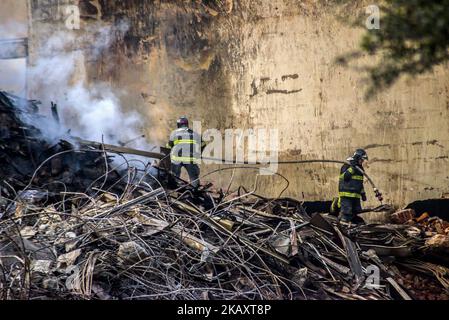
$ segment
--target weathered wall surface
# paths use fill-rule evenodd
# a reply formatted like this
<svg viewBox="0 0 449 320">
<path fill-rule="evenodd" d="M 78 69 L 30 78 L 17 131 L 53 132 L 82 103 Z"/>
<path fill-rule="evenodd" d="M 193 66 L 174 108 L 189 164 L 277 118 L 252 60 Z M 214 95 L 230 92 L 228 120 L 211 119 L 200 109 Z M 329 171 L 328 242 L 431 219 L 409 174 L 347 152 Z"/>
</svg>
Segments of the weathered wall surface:
<svg viewBox="0 0 449 320">
<path fill-rule="evenodd" d="M 258 4 L 251 2 L 252 14 L 256 22 L 243 24 L 241 44 L 244 72 L 233 74 L 234 90 L 239 93 L 233 101 L 233 111 L 240 117 L 240 122 L 252 127 L 272 125 L 280 130 L 282 159 L 304 158 L 344 159 L 358 147 L 366 148 L 371 159 L 368 171 L 391 201 L 398 204 L 404 204 L 412 200 L 439 197 L 449 190 L 449 73 L 446 65 L 438 68 L 432 73 L 414 80 L 403 80 L 371 102 L 365 102 L 363 98 L 364 91 L 363 74 L 334 64 L 335 56 L 357 48 L 362 30 L 354 29 L 337 20 L 333 8 L 319 8 L 304 11 L 300 6 L 295 13 L 293 2 L 283 1 L 265 2 L 260 0 Z M 337 177 L 336 167 L 332 165 L 321 166 L 315 164 L 301 167 L 282 167 L 280 171 L 291 180 L 290 193 L 299 197 L 303 192 L 306 199 L 333 196 L 335 192 Z M 281 183 L 275 183 L 275 191 L 281 188 Z M 367 57 L 362 63 L 370 63 Z"/>
<path fill-rule="evenodd" d="M 147 120 L 146 133 L 152 142 L 163 144 L 177 117 L 185 114 L 192 119 L 201 120 L 204 128 L 277 128 L 280 132 L 280 159 L 344 159 L 358 147 L 367 148 L 371 160 L 368 171 L 391 202 L 401 205 L 416 199 L 437 198 L 449 192 L 449 75 L 447 65 L 435 69 L 433 73 L 414 79 L 402 79 L 392 88 L 369 102 L 364 101 L 364 76 L 361 72 L 334 64 L 336 56 L 357 48 L 363 30 L 352 28 L 337 18 L 335 6 L 322 6 L 313 1 L 297 1 L 287 0 L 259 1 L 239 0 L 219 8 L 201 3 L 188 3 L 173 1 L 80 1 L 85 24 L 99 20 L 114 24 L 121 19 L 128 19 L 130 27 L 124 39 L 95 61 L 87 61 L 90 81 L 106 80 L 120 92 L 122 103 L 128 108 L 139 110 Z M 279 172 L 288 178 L 290 186 L 284 194 L 303 199 L 329 199 L 336 194 L 338 165 L 298 165 L 281 166 Z M 260 178 L 259 191 L 266 195 L 276 195 L 285 187 L 285 181 L 277 176 Z M 255 178 L 246 171 L 236 170 L 233 183 L 251 186 Z M 231 171 L 206 178 L 227 187 Z M 34 28 L 35 46 L 42 39 L 41 28 Z M 354 14 L 364 10 L 362 3 L 350 7 Z M 34 0 L 34 10 L 38 10 L 39 2 Z M 203 167 L 203 172 L 217 167 Z M 371 62 L 367 57 L 359 63 Z"/>
</svg>

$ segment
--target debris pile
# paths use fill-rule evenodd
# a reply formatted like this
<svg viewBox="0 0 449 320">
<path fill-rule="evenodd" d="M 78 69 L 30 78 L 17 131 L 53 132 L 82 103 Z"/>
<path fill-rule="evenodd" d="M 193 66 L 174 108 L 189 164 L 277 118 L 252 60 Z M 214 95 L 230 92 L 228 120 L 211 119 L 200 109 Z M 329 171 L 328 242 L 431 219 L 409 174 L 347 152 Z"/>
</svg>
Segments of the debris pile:
<svg viewBox="0 0 449 320">
<path fill-rule="evenodd" d="M 37 113 L 39 104 L 37 101 L 29 101 L 0 91 L 0 175 L 2 179 L 0 186 L 2 194 L 10 197 L 14 195 L 15 191 L 29 187 L 28 183 L 40 186 L 45 185 L 45 189 L 52 192 L 85 190 L 93 185 L 99 178 L 103 177 L 99 184 L 108 184 L 118 178 L 117 170 L 113 170 L 105 177 L 105 173 L 109 170 L 111 160 L 105 152 L 93 146 L 77 144 L 74 137 L 67 135 L 62 139 L 54 141 L 44 138 L 40 130 L 25 120 L 33 118 L 36 122 L 44 118 Z"/>
<path fill-rule="evenodd" d="M 93 158 L 64 159 L 61 171 L 44 166 L 65 155 L 58 149 L 49 153 L 46 158 L 36 158 L 36 165 L 29 164 L 26 158 L 28 148 L 39 150 L 39 146 L 18 130 L 9 129 L 0 139 L 3 149 L 1 179 L 9 182 L 2 187 L 3 217 L 0 222 L 0 298 L 5 299 L 356 299 L 368 300 L 389 299 L 448 299 L 449 275 L 447 256 L 448 224 L 436 218 L 395 215 L 409 218 L 402 224 L 342 225 L 332 216 L 306 213 L 301 202 L 288 198 L 267 199 L 241 187 L 233 193 L 225 194 L 209 185 L 195 191 L 186 186 L 169 191 L 145 170 L 137 179 L 132 174 L 135 170 L 125 161 L 125 175 L 111 166 L 107 155 L 97 148 Z M 0 108 L 1 117 L 11 116 L 4 128 L 29 128 L 17 118 L 11 108 L 5 108 L 3 99 Z M 60 172 L 68 172 L 71 176 L 89 182 L 67 183 Z M 79 168 L 89 163 L 97 170 L 93 176 Z M 19 155 L 23 156 L 23 163 L 8 163 Z M 59 184 L 66 187 L 59 189 L 49 187 Z M 21 172 L 22 167 L 31 169 L 26 173 Z M 100 186 L 91 187 L 97 179 Z"/>
</svg>

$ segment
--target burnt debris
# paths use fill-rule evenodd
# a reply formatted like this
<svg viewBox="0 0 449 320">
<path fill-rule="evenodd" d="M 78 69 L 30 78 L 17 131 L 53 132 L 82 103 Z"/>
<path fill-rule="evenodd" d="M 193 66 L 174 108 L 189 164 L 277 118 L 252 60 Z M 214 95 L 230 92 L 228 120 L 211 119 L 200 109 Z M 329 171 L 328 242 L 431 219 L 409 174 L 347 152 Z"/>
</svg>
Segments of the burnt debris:
<svg viewBox="0 0 449 320">
<path fill-rule="evenodd" d="M 43 188 L 49 192 L 74 191 L 84 191 L 103 185 L 107 186 L 116 181 L 119 176 L 117 170 L 110 171 L 112 164 L 111 157 L 97 145 L 91 145 L 84 143 L 78 143 L 79 139 L 68 134 L 62 139 L 49 139 L 43 136 L 41 131 L 26 120 L 32 118 L 36 121 L 43 117 L 38 114 L 39 102 L 26 100 L 4 92 L 0 92 L 0 175 L 1 179 L 0 186 L 2 195 L 9 197 L 14 197 L 16 190 L 32 188 Z M 52 105 L 52 114 L 57 114 L 56 105 Z"/>
<path fill-rule="evenodd" d="M 132 168 L 124 157 L 121 165 L 114 162 L 102 143 L 78 143 L 72 136 L 49 143 L 39 130 L 24 121 L 24 115 L 37 117 L 37 102 L 24 100 L 0 91 L 0 184 L 1 188 L 0 235 L 0 295 L 2 299 L 348 299 L 356 300 L 403 299 L 448 299 L 449 281 L 449 263 L 446 258 L 449 247 L 449 224 L 440 218 L 416 214 L 411 208 L 392 214 L 392 223 L 376 224 L 342 225 L 331 215 L 306 212 L 303 202 L 288 198 L 268 199 L 242 188 L 227 194 L 208 185 L 194 191 L 186 184 L 172 191 L 149 170 Z"/>
</svg>

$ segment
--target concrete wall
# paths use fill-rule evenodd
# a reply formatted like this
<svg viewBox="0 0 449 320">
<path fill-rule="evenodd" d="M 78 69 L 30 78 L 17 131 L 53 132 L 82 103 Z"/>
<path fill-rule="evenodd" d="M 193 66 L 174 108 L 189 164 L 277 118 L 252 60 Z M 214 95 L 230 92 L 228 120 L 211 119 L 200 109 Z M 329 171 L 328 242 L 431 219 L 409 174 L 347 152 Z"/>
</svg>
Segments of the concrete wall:
<svg viewBox="0 0 449 320">
<path fill-rule="evenodd" d="M 252 2 L 252 15 L 259 17 L 255 23 L 245 23 L 242 29 L 242 44 L 244 72 L 233 74 L 234 90 L 239 93 L 233 101 L 233 109 L 242 122 L 254 127 L 272 125 L 280 129 L 282 158 L 317 158 L 344 159 L 358 147 L 366 148 L 371 159 L 368 171 L 390 201 L 402 205 L 412 200 L 439 197 L 449 190 L 449 76 L 447 65 L 436 68 L 434 72 L 415 79 L 402 79 L 393 87 L 370 102 L 364 101 L 364 75 L 357 71 L 338 66 L 333 62 L 336 56 L 357 48 L 363 30 L 354 29 L 336 19 L 334 8 L 311 7 L 309 11 L 298 10 L 294 13 L 292 2 L 276 1 L 269 4 L 261 0 L 258 5 Z M 306 199 L 332 196 L 335 192 L 337 177 L 336 167 L 332 165 L 319 166 L 315 164 L 301 167 L 286 167 L 279 171 L 291 179 L 290 193 L 295 196 L 305 195 Z M 289 90 L 291 94 L 268 94 L 268 89 Z M 252 97 L 251 83 L 257 83 L 259 93 Z M 359 65 L 371 62 L 369 58 L 364 58 Z M 360 9 L 354 8 L 354 15 Z M 280 182 L 275 189 L 281 188 Z"/>
<path fill-rule="evenodd" d="M 151 142 L 163 144 L 179 115 L 186 115 L 203 123 L 203 128 L 277 128 L 280 133 L 280 158 L 285 160 L 322 158 L 343 160 L 359 147 L 366 148 L 371 159 L 368 171 L 390 202 L 401 206 L 415 199 L 437 198 L 449 192 L 449 74 L 447 65 L 436 68 L 433 72 L 415 79 L 401 79 L 398 83 L 369 102 L 364 101 L 364 74 L 360 71 L 336 65 L 334 61 L 337 56 L 356 48 L 364 31 L 350 26 L 337 16 L 338 6 L 320 4 L 316 1 L 272 0 L 239 0 L 220 8 L 208 7 L 197 2 L 167 1 L 99 1 L 90 4 L 80 0 L 85 24 L 100 20 L 107 23 L 115 23 L 122 18 L 128 18 L 130 26 L 127 36 L 96 60 L 88 62 L 87 70 L 91 81 L 104 80 L 116 88 L 125 107 L 138 110 L 147 120 L 146 132 Z M 284 195 L 311 200 L 328 199 L 336 194 L 339 165 L 283 165 L 278 172 L 288 178 L 290 184 Z M 233 187 L 241 183 L 251 188 L 255 176 L 246 171 L 235 170 L 212 175 L 206 178 L 226 187 L 232 178 Z M 271 196 L 278 195 L 287 183 L 278 176 L 260 178 L 258 192 Z M 344 8 L 350 18 L 364 12 L 363 1 Z M 38 47 L 45 29 L 33 27 L 34 45 Z M 372 63 L 371 59 L 365 57 L 357 64 Z M 218 166 L 203 166 L 204 173 Z M 40 20 L 40 27 L 47 22 Z M 34 12 L 40 7 L 35 4 Z"/>
</svg>

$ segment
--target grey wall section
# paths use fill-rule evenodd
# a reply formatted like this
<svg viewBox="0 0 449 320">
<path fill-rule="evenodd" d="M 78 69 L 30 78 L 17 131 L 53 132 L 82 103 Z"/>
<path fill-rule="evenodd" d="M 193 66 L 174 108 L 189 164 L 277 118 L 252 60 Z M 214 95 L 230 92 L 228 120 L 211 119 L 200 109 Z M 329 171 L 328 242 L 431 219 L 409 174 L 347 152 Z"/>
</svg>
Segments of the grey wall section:
<svg viewBox="0 0 449 320">
<path fill-rule="evenodd" d="M 449 74 L 447 65 L 436 67 L 433 72 L 414 79 L 405 78 L 369 102 L 364 101 L 364 74 L 358 70 L 336 65 L 333 60 L 339 55 L 357 48 L 363 30 L 351 27 L 336 16 L 337 7 L 319 5 L 317 1 L 262 0 L 254 1 L 245 0 L 235 1 L 231 11 L 217 13 L 196 5 L 173 1 L 127 1 L 95 1 L 96 6 L 84 6 L 85 23 L 98 19 L 111 24 L 124 15 L 129 19 L 130 29 L 123 43 L 118 43 L 98 60 L 89 62 L 87 69 L 91 81 L 103 80 L 120 89 L 122 102 L 126 107 L 139 110 L 148 123 L 146 132 L 152 142 L 163 144 L 177 117 L 184 114 L 203 123 L 203 128 L 278 128 L 280 135 L 280 158 L 285 160 L 323 158 L 344 159 L 358 147 L 367 148 L 371 161 L 367 170 L 386 195 L 388 201 L 400 206 L 417 199 L 438 198 L 449 192 Z M 298 165 L 281 166 L 278 171 L 289 179 L 290 184 L 284 195 L 311 200 L 328 199 L 335 196 L 339 165 Z M 278 195 L 286 185 L 284 179 L 275 176 L 260 178 L 258 191 L 269 196 Z M 250 188 L 255 176 L 238 169 L 233 176 L 232 185 L 243 184 Z M 225 188 L 230 183 L 231 172 L 207 177 Z M 363 2 L 345 8 L 349 16 L 364 13 Z M 34 28 L 35 48 L 44 36 L 40 32 L 46 28 Z M 364 57 L 357 66 L 372 62 L 369 57 Z M 214 169 L 219 166 L 203 166 L 203 172 Z"/>
</svg>

